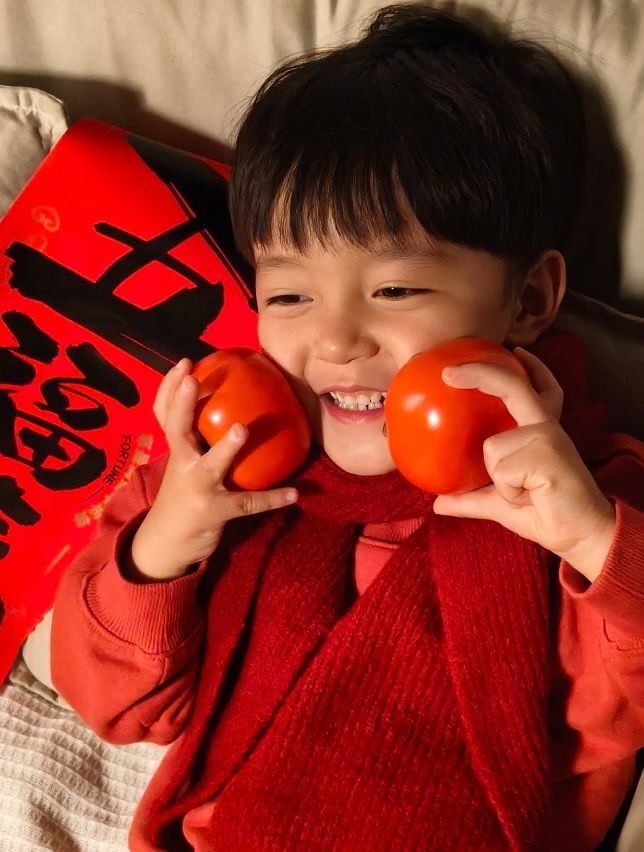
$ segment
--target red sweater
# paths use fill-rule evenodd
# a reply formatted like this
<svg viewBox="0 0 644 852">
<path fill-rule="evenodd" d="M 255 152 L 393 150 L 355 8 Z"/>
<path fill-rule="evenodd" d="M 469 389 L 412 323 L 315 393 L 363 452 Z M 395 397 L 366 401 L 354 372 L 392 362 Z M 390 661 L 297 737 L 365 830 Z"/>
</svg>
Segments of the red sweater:
<svg viewBox="0 0 644 852">
<path fill-rule="evenodd" d="M 177 740 L 146 793 L 130 833 L 133 851 L 160 848 L 150 839 L 151 823 L 174 824 L 161 848 L 182 849 L 179 826 L 195 849 L 411 849 L 462 850 L 465 836 L 476 850 L 505 848 L 490 824 L 489 807 L 468 775 L 473 769 L 461 759 L 468 741 L 459 726 L 443 660 L 440 619 L 426 579 L 413 583 L 391 559 L 355 607 L 347 598 L 344 610 L 333 613 L 335 628 L 295 660 L 295 685 L 273 683 L 282 662 L 263 646 L 255 671 L 244 670 L 235 650 L 244 647 L 252 663 L 253 634 L 261 635 L 261 619 L 286 618 L 294 642 L 309 626 L 299 622 L 299 588 L 276 590 L 288 609 L 278 612 L 263 610 L 254 590 L 237 578 L 226 599 L 226 575 L 215 581 L 211 599 L 226 600 L 239 613 L 220 613 L 221 635 L 212 616 L 206 644 L 231 644 L 223 700 L 213 712 L 211 728 L 177 790 L 184 728 L 194 706 L 209 690 L 209 670 L 200 666 L 205 630 L 204 568 L 170 583 L 137 585 L 124 580 L 118 569 L 119 552 L 155 493 L 159 478 L 159 465 L 141 471 L 132 487 L 119 492 L 105 517 L 102 536 L 83 554 L 61 584 L 54 612 L 52 672 L 56 686 L 100 736 L 114 742 L 149 740 L 165 744 Z M 644 744 L 644 455 L 632 446 L 599 477 L 616 502 L 618 523 L 613 546 L 601 574 L 592 587 L 570 567 L 562 564 L 551 592 L 551 673 L 548 723 L 554 793 L 543 850 L 593 850 L 612 822 L 632 779 L 634 752 Z M 387 672 L 369 672 L 369 642 L 381 656 L 383 636 L 412 635 L 421 625 L 423 658 L 412 642 L 401 650 L 395 643 Z M 349 695 L 375 676 L 382 677 L 378 702 L 361 707 L 342 703 L 344 689 Z M 315 678 L 315 665 L 325 655 L 338 667 L 336 680 Z M 434 722 L 442 740 L 436 743 L 422 718 L 427 701 L 437 706 Z M 279 696 L 269 714 L 263 716 L 262 667 L 272 674 L 263 687 Z M 411 678 L 402 691 L 404 707 L 388 701 L 388 685 Z M 306 711 L 296 719 L 280 708 L 290 702 L 289 688 Z M 364 649 L 358 670 L 345 666 L 352 643 Z M 348 755 L 360 754 L 364 765 L 348 765 L 334 743 L 344 743 Z M 441 774 L 437 782 L 423 755 L 440 756 Z M 355 742 L 375 737 L 381 747 L 361 753 Z M 522 777 L 512 778 L 520 811 Z M 464 789 L 469 795 L 461 804 L 453 799 Z M 423 788 L 433 789 L 431 802 L 422 797 Z M 339 697 L 327 693 L 337 683 Z"/>
</svg>

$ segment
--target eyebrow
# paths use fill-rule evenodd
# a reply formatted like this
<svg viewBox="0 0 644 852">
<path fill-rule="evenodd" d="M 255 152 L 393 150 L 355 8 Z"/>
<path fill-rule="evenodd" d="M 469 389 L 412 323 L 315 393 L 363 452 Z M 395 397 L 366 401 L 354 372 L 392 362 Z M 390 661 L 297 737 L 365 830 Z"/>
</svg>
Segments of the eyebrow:
<svg viewBox="0 0 644 852">
<path fill-rule="evenodd" d="M 387 260 L 408 260 L 422 262 L 429 260 L 436 261 L 444 263 L 449 261 L 450 257 L 448 252 L 440 246 L 427 244 L 428 245 L 415 245 L 409 248 L 393 246 L 389 248 L 373 252 L 374 256 L 380 259 Z"/>
<path fill-rule="evenodd" d="M 442 263 L 449 262 L 450 258 L 448 252 L 436 245 L 426 245 L 407 248 L 393 246 L 383 249 L 368 252 L 374 259 L 389 261 L 402 260 L 416 262 L 436 261 Z M 277 269 L 301 266 L 301 262 L 296 256 L 284 255 L 267 255 L 258 259 L 256 263 L 256 271 L 266 269 Z"/>
<path fill-rule="evenodd" d="M 268 255 L 270 256 L 260 257 L 256 262 L 255 267 L 256 271 L 262 269 L 271 268 L 278 269 L 290 266 L 298 266 L 302 263 L 295 256 L 273 255 Z"/>
</svg>

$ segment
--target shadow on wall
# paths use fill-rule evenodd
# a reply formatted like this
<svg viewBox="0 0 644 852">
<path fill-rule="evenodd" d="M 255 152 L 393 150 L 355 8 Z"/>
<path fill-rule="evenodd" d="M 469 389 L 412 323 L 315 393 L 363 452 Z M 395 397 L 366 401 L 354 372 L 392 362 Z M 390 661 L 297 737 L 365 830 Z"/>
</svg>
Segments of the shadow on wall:
<svg viewBox="0 0 644 852">
<path fill-rule="evenodd" d="M 540 38 L 538 32 L 525 32 L 528 38 L 532 37 L 551 49 L 565 64 L 578 88 L 586 119 L 588 143 L 586 157 L 585 180 L 578 221 L 565 252 L 567 260 L 569 288 L 626 311 L 644 313 L 644 303 L 628 305 L 620 300 L 621 262 L 621 239 L 624 219 L 626 182 L 627 178 L 625 160 L 615 129 L 615 122 L 608 95 L 578 49 L 570 42 Z M 477 7 L 466 9 L 454 2 L 448 2 L 443 5 L 447 10 L 464 14 L 477 24 L 492 32 L 504 29 L 504 24 L 487 10 Z"/>
<path fill-rule="evenodd" d="M 64 104 L 70 122 L 87 117 L 95 118 L 137 134 L 186 151 L 228 163 L 232 161 L 232 150 L 227 144 L 190 129 L 148 110 L 140 92 L 129 87 L 97 80 L 55 75 L 0 73 L 0 85 L 30 87 L 40 89 L 60 99 Z"/>
<path fill-rule="evenodd" d="M 607 94 L 591 74 L 573 69 L 573 74 L 578 83 L 587 121 L 588 144 L 584 192 L 581 202 L 580 217 L 567 252 L 570 287 L 623 310 L 644 315 L 644 302 L 627 304 L 620 299 L 619 286 L 621 279 L 621 247 L 627 179 L 626 165 L 619 141 L 614 131 L 615 123 Z"/>
</svg>

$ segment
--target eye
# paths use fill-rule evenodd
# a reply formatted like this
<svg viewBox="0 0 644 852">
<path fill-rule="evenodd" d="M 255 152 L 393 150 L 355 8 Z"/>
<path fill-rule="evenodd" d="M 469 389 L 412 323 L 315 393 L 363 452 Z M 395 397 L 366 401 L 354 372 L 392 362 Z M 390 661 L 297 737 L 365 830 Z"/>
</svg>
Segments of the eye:
<svg viewBox="0 0 644 852">
<path fill-rule="evenodd" d="M 277 305 L 287 306 L 300 304 L 308 300 L 308 297 L 298 294 L 290 294 L 281 294 L 267 298 L 265 302 L 266 306 Z"/>
<path fill-rule="evenodd" d="M 429 292 L 425 289 L 412 288 L 392 285 L 380 289 L 376 292 L 376 296 L 380 296 L 387 299 L 397 300 Z"/>
</svg>

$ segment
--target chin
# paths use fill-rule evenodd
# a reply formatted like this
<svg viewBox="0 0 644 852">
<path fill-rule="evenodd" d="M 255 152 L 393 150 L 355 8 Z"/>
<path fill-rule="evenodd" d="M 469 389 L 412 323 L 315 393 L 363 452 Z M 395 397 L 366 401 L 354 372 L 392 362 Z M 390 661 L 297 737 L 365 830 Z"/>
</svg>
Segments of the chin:
<svg viewBox="0 0 644 852">
<path fill-rule="evenodd" d="M 363 453 L 357 454 L 345 451 L 343 452 L 336 451 L 325 448 L 325 451 L 331 460 L 339 467 L 348 473 L 361 476 L 371 476 L 384 474 L 392 471 L 396 468 L 390 457 L 383 457 L 382 453 L 376 453 L 369 455 Z"/>
</svg>

